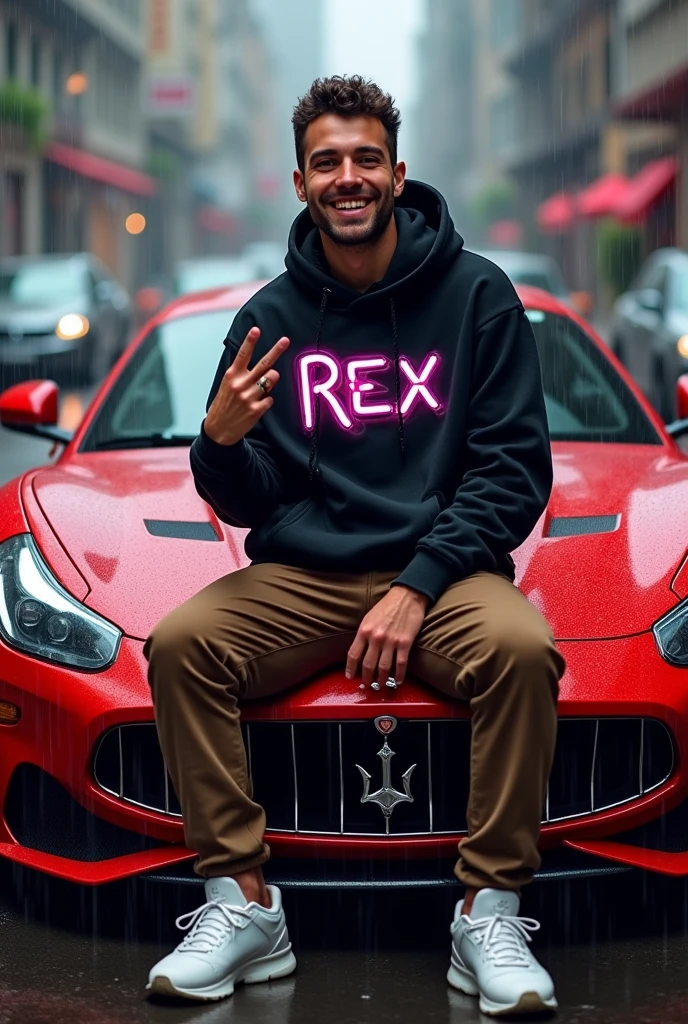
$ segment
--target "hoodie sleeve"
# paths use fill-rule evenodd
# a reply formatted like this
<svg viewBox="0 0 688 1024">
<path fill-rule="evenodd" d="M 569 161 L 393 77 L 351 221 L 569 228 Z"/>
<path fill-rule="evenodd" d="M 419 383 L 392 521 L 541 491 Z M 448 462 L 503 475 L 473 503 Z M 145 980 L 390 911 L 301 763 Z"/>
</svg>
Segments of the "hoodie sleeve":
<svg viewBox="0 0 688 1024">
<path fill-rule="evenodd" d="M 284 501 L 285 483 L 263 424 L 259 420 L 245 438 L 234 445 L 222 445 L 209 438 L 203 427 L 190 448 L 190 464 L 197 492 L 208 503 L 220 520 L 234 526 L 245 528 L 254 528 L 266 520 L 275 508 Z M 207 411 L 216 395 L 223 377 L 236 355 L 241 342 L 254 322 L 249 315 L 238 315 L 225 342 L 225 350 L 219 363 L 206 406 Z"/>
<path fill-rule="evenodd" d="M 418 542 L 413 560 L 393 582 L 422 592 L 434 603 L 449 585 L 476 572 L 495 570 L 502 558 L 521 544 L 533 529 L 548 502 L 552 485 L 552 460 L 538 354 L 533 331 L 520 305 L 485 321 L 477 328 L 473 386 L 467 425 L 465 474 L 450 506 L 436 517 L 432 531 Z"/>
</svg>

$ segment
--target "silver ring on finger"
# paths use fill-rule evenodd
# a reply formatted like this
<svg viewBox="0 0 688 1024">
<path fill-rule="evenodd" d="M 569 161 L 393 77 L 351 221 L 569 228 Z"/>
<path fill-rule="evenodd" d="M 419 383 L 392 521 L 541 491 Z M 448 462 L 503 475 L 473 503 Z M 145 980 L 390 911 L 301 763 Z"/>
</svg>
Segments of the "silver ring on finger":
<svg viewBox="0 0 688 1024">
<path fill-rule="evenodd" d="M 267 395 L 269 388 L 269 381 L 266 376 L 262 376 L 256 383 L 256 386 L 259 388 L 263 395 Z"/>
</svg>

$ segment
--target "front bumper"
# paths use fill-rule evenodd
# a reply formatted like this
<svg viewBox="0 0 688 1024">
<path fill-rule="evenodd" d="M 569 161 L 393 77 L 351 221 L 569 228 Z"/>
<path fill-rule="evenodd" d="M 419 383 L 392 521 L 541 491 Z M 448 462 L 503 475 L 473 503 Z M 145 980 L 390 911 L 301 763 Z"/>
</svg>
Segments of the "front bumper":
<svg viewBox="0 0 688 1024">
<path fill-rule="evenodd" d="M 184 845 L 180 818 L 132 804 L 97 785 L 93 772 L 94 758 L 104 735 L 123 725 L 152 722 L 153 717 L 141 642 L 124 638 L 116 664 L 103 673 L 88 674 L 38 662 L 3 647 L 0 699 L 19 705 L 23 714 L 17 726 L 1 725 L 0 762 L 0 855 L 46 873 L 86 884 L 99 884 L 128 876 L 163 872 L 195 857 Z M 681 818 L 669 849 L 642 847 L 642 834 L 633 831 L 658 821 L 688 798 L 688 777 L 685 772 L 688 732 L 688 672 L 668 666 L 658 656 L 650 633 L 621 640 L 561 643 L 568 667 L 561 687 L 560 716 L 566 718 L 644 717 L 662 723 L 673 737 L 674 757 L 669 778 L 655 789 L 618 806 L 543 825 L 541 844 L 546 864 L 552 853 L 574 846 L 579 853 L 631 865 L 627 847 L 636 850 L 644 868 L 688 875 L 688 815 L 684 831 Z M 357 722 L 388 713 L 403 721 L 465 719 L 466 708 L 410 681 L 392 698 L 360 691 L 336 672 L 327 679 L 313 681 L 275 701 L 246 708 L 247 722 Z M 301 884 L 315 878 L 323 863 L 354 862 L 393 865 L 398 881 L 428 878 L 427 866 L 454 859 L 461 830 L 452 834 L 398 835 L 317 834 L 292 831 L 267 833 L 277 871 L 288 860 L 302 864 Z M 57 807 L 57 797 L 25 780 L 32 767 L 56 781 L 72 803 L 59 816 L 65 824 L 61 835 L 38 827 L 48 805 Z"/>
</svg>

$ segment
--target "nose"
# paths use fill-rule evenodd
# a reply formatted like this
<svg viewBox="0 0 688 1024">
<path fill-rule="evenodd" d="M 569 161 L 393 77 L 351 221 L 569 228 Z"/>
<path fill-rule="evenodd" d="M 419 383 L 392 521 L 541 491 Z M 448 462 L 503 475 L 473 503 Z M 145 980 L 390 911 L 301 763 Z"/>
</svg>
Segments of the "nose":
<svg viewBox="0 0 688 1024">
<path fill-rule="evenodd" d="M 345 158 L 340 165 L 340 172 L 337 178 L 336 185 L 345 188 L 353 188 L 361 185 L 363 180 L 357 167 L 354 160 L 350 158 Z"/>
</svg>

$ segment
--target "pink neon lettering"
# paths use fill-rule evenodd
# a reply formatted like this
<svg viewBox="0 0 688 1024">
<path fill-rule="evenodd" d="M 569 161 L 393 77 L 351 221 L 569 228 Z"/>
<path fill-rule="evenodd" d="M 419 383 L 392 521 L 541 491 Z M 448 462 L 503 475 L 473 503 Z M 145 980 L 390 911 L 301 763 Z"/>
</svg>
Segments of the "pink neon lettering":
<svg viewBox="0 0 688 1024">
<path fill-rule="evenodd" d="M 331 389 L 337 385 L 341 377 L 341 368 L 336 359 L 324 353 L 313 353 L 299 357 L 299 371 L 300 395 L 303 420 L 307 430 L 311 430 L 314 424 L 314 396 L 319 393 L 326 399 L 340 424 L 348 430 L 353 426 L 353 422 L 337 396 L 331 393 Z M 312 379 L 311 368 L 319 364 L 326 366 L 330 372 L 327 380 L 317 382 Z"/>
<path fill-rule="evenodd" d="M 385 415 L 393 412 L 393 406 L 389 403 L 384 402 L 364 405 L 362 400 L 363 392 L 375 391 L 375 385 L 369 381 L 357 379 L 357 371 L 370 371 L 374 369 L 384 369 L 388 364 L 388 360 L 384 357 L 374 357 L 362 359 L 354 359 L 347 362 L 346 371 L 352 393 L 353 412 L 360 416 Z"/>
<path fill-rule="evenodd" d="M 440 406 L 440 402 L 425 384 L 439 363 L 439 357 L 432 352 L 425 359 L 417 375 L 409 360 L 405 357 L 400 358 L 399 365 L 411 383 L 411 386 L 402 400 L 401 409 L 401 414 L 405 415 L 411 408 L 417 399 L 422 398 L 431 408 L 437 410 Z"/>
</svg>

